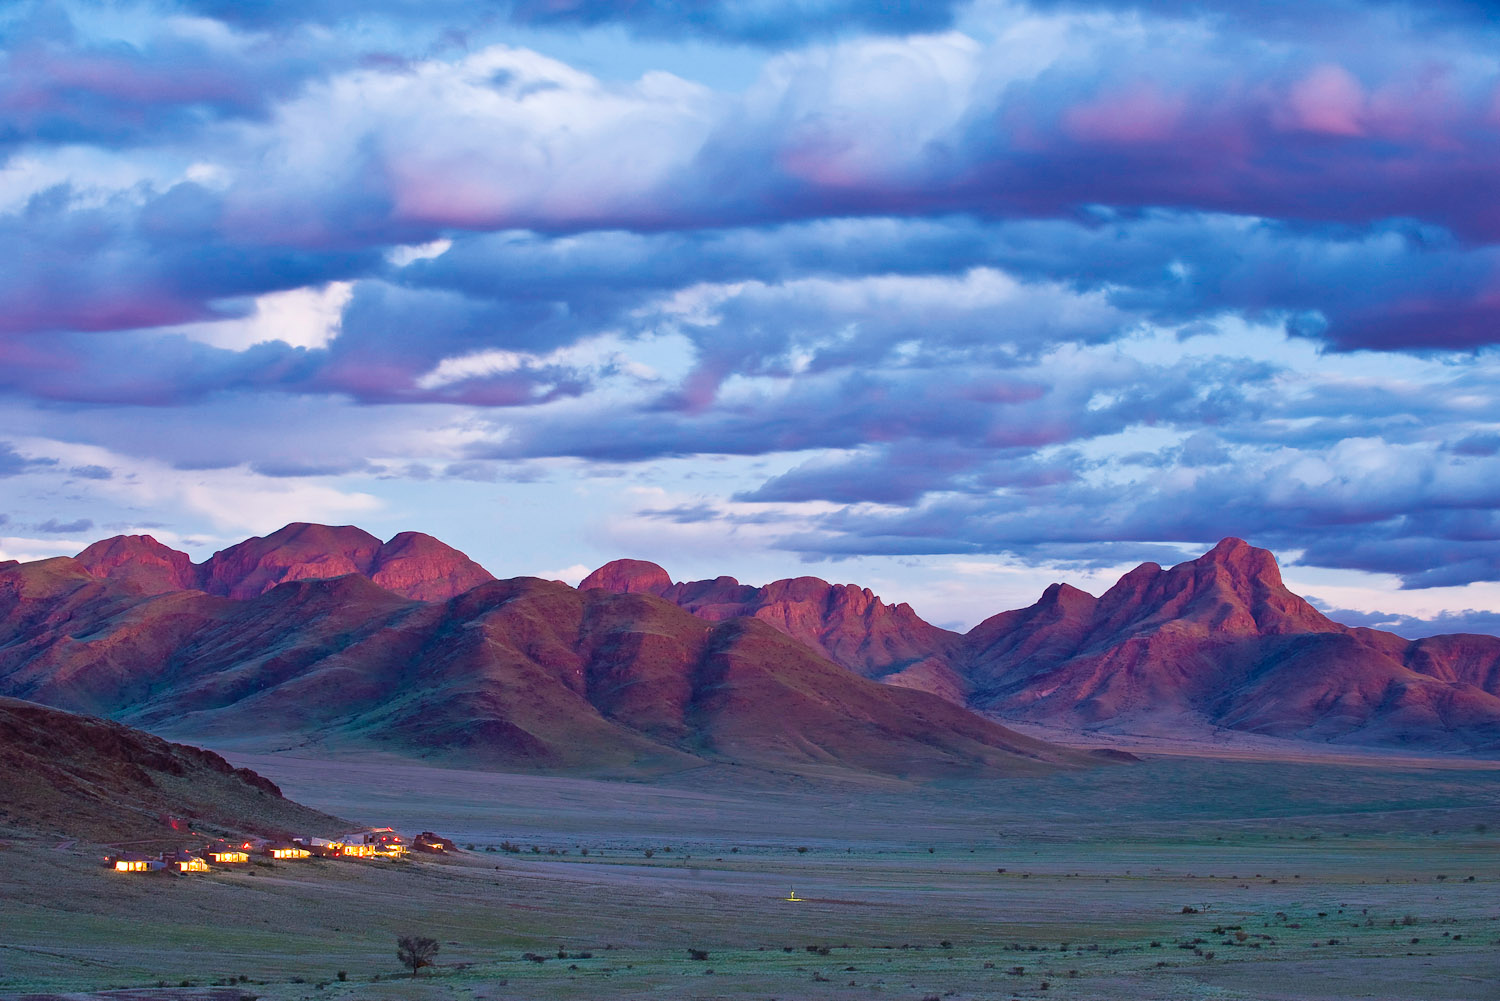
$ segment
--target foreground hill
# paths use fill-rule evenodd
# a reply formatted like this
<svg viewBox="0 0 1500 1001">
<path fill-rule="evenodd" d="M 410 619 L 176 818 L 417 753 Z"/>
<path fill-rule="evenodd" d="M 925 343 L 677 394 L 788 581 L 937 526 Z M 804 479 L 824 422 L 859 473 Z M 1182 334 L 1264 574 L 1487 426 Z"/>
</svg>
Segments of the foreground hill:
<svg viewBox="0 0 1500 1001">
<path fill-rule="evenodd" d="M 1284 586 L 1273 554 L 1227 538 L 1207 554 L 1169 569 L 1143 563 L 1099 598 L 1064 584 L 1052 585 L 1033 606 L 992 616 L 963 636 L 930 626 L 904 605 L 890 606 L 860 589 L 803 577 L 754 589 L 728 579 L 673 584 L 664 569 L 642 561 L 615 561 L 592 573 L 580 586 L 657 594 L 711 620 L 749 614 L 823 652 L 852 671 L 936 693 L 999 717 L 1077 729 L 1112 730 L 1183 736 L 1218 728 L 1310 740 L 1441 750 L 1500 750 L 1500 637 L 1457 634 L 1410 641 L 1393 634 L 1334 623 Z"/>
<path fill-rule="evenodd" d="M 191 831 L 276 836 L 305 832 L 328 834 L 347 829 L 349 823 L 287 801 L 273 783 L 248 769 L 235 769 L 217 755 L 195 747 L 172 743 L 122 724 L 70 713 L 24 701 L 0 697 L 0 769 L 6 777 L 0 785 L 0 827 L 16 832 L 61 836 L 101 842 L 180 838 Z"/>
<path fill-rule="evenodd" d="M 886 686 L 857 677 L 764 623 L 741 618 L 712 624 L 652 595 L 576 590 L 564 584 L 528 578 L 483 583 L 441 604 L 400 597 L 361 574 L 293 580 L 239 601 L 190 589 L 146 594 L 131 577 L 97 576 L 80 561 L 59 557 L 0 571 L 0 692 L 107 715 L 178 735 L 219 741 L 250 736 L 431 753 L 452 753 L 505 765 L 576 769 L 677 768 L 715 760 L 794 770 L 836 769 L 913 776 L 1003 772 L 1084 761 L 1081 755 L 1021 736 L 927 693 Z"/>
</svg>

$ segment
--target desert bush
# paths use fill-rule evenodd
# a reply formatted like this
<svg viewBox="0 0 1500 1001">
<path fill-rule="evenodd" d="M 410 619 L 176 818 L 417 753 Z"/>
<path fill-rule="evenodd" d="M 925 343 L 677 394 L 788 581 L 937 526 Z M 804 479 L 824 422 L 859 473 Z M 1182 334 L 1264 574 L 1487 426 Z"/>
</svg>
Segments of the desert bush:
<svg viewBox="0 0 1500 1001">
<path fill-rule="evenodd" d="M 440 947 L 438 941 L 428 937 L 412 935 L 404 935 L 397 938 L 397 955 L 402 964 L 411 968 L 413 978 L 417 975 L 418 970 L 423 967 L 432 965 Z"/>
</svg>

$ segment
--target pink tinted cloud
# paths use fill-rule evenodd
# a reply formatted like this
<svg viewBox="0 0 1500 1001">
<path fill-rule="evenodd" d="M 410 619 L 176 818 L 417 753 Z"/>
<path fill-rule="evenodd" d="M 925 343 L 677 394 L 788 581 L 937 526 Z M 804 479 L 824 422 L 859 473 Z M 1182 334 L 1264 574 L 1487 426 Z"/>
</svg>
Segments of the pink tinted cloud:
<svg viewBox="0 0 1500 1001">
<path fill-rule="evenodd" d="M 1063 132 L 1077 141 L 1111 144 L 1158 142 L 1169 138 L 1176 133 L 1188 101 L 1179 95 L 1165 93 L 1155 83 L 1146 80 L 1119 91 L 1107 91 L 1064 111 L 1061 118 Z"/>
<path fill-rule="evenodd" d="M 1366 95 L 1363 85 L 1348 70 L 1338 64 L 1323 64 L 1292 84 L 1287 94 L 1281 117 L 1283 124 L 1289 128 L 1333 136 L 1357 137 L 1365 134 Z"/>
</svg>

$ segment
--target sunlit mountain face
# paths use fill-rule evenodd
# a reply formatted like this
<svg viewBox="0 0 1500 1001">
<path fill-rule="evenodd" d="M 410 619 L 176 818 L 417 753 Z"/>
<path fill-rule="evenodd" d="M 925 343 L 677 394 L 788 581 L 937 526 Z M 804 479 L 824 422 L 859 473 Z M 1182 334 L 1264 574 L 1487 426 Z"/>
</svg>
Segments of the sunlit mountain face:
<svg viewBox="0 0 1500 1001">
<path fill-rule="evenodd" d="M 360 528 L 297 523 L 226 548 L 199 564 L 149 536 L 119 536 L 94 543 L 79 554 L 0 567 L 0 694 L 112 717 L 193 740 L 299 743 L 447 756 L 467 765 L 630 774 L 678 771 L 714 763 L 782 770 L 912 776 L 994 775 L 1085 763 L 1086 758 L 996 724 L 1040 726 L 1048 737 L 1089 747 L 1128 745 L 1140 738 L 1221 748 L 1267 737 L 1304 754 L 1315 745 L 1491 755 L 1500 747 L 1500 637 L 1455 633 L 1415 640 L 1331 620 L 1285 586 L 1274 555 L 1232 537 L 1172 568 L 1144 562 L 1099 595 L 1055 583 L 1028 607 L 998 612 L 963 634 L 931 625 L 905 603 L 891 605 L 867 588 L 804 576 L 755 587 L 728 576 L 679 583 L 654 562 L 617 559 L 589 574 L 577 588 L 528 576 L 498 581 L 461 552 L 430 536 L 402 532 L 386 542 Z"/>
<path fill-rule="evenodd" d="M 360 524 L 377 546 L 345 555 L 350 571 L 433 592 L 482 579 L 465 565 L 446 583 L 421 577 L 433 536 L 497 575 L 568 581 L 622 555 L 661 563 L 682 579 L 854 581 L 940 630 L 963 634 L 999 610 L 1028 606 L 1054 581 L 1099 596 L 1140 562 L 1173 567 L 1232 535 L 1278 553 L 1287 588 L 1339 622 L 1419 637 L 1500 629 L 1500 191 L 1500 31 L 1487 4 L 1464 2 L 982 2 L 476 3 L 18 0 L 0 15 L 0 561 L 76 555 L 100 537 L 148 534 L 180 554 L 141 578 L 248 601 L 196 573 L 216 551 L 291 523 Z"/>
</svg>

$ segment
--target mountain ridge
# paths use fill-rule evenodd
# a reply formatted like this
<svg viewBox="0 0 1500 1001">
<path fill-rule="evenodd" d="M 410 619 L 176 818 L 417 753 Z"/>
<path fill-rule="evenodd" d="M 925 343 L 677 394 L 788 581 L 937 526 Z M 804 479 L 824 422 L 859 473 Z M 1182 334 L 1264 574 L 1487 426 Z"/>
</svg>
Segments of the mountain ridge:
<svg viewBox="0 0 1500 1001">
<path fill-rule="evenodd" d="M 59 558 L 0 571 L 0 692 L 204 742 L 316 738 L 329 746 L 372 747 L 540 770 L 660 770 L 727 762 L 771 770 L 861 772 L 910 778 L 1009 773 L 1089 763 L 1089 757 L 1028 738 L 927 693 L 903 690 L 860 678 L 761 622 L 738 618 L 713 624 L 653 595 L 586 591 L 534 578 L 486 581 L 443 602 L 425 602 L 393 593 L 360 574 L 289 580 L 245 599 L 190 590 L 148 594 L 129 576 L 96 578 L 78 560 Z"/>
<path fill-rule="evenodd" d="M 264 537 L 253 537 L 215 553 L 201 564 L 193 564 L 187 554 L 171 549 L 149 535 L 120 535 L 94 543 L 74 557 L 93 577 L 128 581 L 149 593 L 191 589 L 234 599 L 252 598 L 290 580 L 334 577 L 355 572 L 397 594 L 423 601 L 443 601 L 494 577 L 461 552 L 424 533 L 402 532 L 385 542 L 355 526 L 332 526 L 294 522 Z"/>
<path fill-rule="evenodd" d="M 1338 624 L 1286 588 L 1273 553 L 1228 536 L 1201 556 L 1166 568 L 1148 561 L 1131 570 L 1099 596 L 1056 582 L 1031 606 L 997 613 L 961 635 L 929 626 L 911 612 L 908 620 L 865 590 L 865 607 L 876 611 L 875 621 L 807 615 L 832 597 L 859 589 L 801 577 L 754 588 L 730 579 L 674 583 L 662 568 L 644 561 L 605 564 L 579 586 L 644 586 L 702 616 L 752 615 L 817 648 L 853 671 L 938 694 L 1004 721 L 1042 723 L 1105 734 L 1147 727 L 1169 730 L 1220 728 L 1310 740 L 1426 747 L 1445 751 L 1500 750 L 1500 638 L 1462 633 L 1411 641 L 1387 632 Z M 892 633 L 900 636 L 905 662 L 890 656 L 883 666 L 867 654 L 872 642 Z M 800 596 L 803 617 L 787 616 L 788 596 Z"/>
<path fill-rule="evenodd" d="M 799 576 L 756 587 L 729 577 L 677 582 L 659 565 L 643 560 L 614 560 L 585 577 L 577 590 L 660 599 L 711 625 L 753 619 L 858 676 L 931 694 L 1003 721 L 1039 723 L 1099 733 L 1202 726 L 1311 740 L 1423 747 L 1445 751 L 1500 750 L 1500 638 L 1458 633 L 1411 641 L 1390 633 L 1336 623 L 1286 587 L 1273 554 L 1230 536 L 1200 556 L 1169 567 L 1143 562 L 1097 597 L 1067 584 L 1053 584 L 1030 606 L 996 613 L 962 634 L 930 625 L 905 604 L 889 604 L 866 588 Z M 0 611 L 11 620 L 11 647 L 44 644 L 63 621 L 86 610 L 118 623 L 107 642 L 84 643 L 89 659 L 51 649 L 11 675 L 17 694 L 60 692 L 69 685 L 76 700 L 110 691 L 137 658 L 160 658 L 183 636 L 236 618 L 231 602 L 255 600 L 296 582 L 356 576 L 364 582 L 352 603 L 375 609 L 403 599 L 441 606 L 496 582 L 467 557 L 429 536 L 406 532 L 385 543 L 358 528 L 298 524 L 224 549 L 199 566 L 147 536 L 117 537 L 94 544 L 65 566 L 49 560 L 25 574 L 37 600 L 4 603 L 6 571 L 0 571 Z M 156 597 L 149 631 L 113 615 L 136 598 Z M 276 612 L 285 630 L 322 628 L 294 613 Z M 184 598 L 201 590 L 211 601 Z"/>
</svg>

